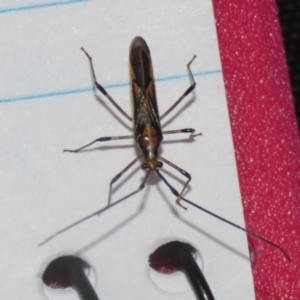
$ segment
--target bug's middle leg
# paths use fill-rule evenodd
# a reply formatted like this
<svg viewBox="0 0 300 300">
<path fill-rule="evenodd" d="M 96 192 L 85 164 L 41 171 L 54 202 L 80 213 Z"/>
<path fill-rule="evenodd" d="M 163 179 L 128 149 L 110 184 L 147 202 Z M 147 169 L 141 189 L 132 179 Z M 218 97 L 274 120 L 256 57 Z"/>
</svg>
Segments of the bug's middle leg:
<svg viewBox="0 0 300 300">
<path fill-rule="evenodd" d="M 185 128 L 183 129 L 172 130 L 166 131 L 162 131 L 163 135 L 169 134 L 186 133 L 190 133 L 190 137 L 192 138 L 203 134 L 201 132 L 196 134 L 194 134 L 195 130 L 196 129 L 190 128 Z"/>
<path fill-rule="evenodd" d="M 92 142 L 77 149 L 71 150 L 67 149 L 63 149 L 63 152 L 79 152 L 84 149 L 92 145 L 97 142 L 102 142 L 116 140 L 127 139 L 134 138 L 133 134 L 128 136 L 121 136 L 105 137 L 101 137 L 93 141 Z"/>
</svg>

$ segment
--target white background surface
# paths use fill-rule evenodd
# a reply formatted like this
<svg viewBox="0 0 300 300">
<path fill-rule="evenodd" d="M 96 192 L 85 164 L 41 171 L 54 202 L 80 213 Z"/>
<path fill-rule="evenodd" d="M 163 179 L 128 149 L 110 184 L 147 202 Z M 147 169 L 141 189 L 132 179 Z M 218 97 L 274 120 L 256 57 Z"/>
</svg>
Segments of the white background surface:
<svg viewBox="0 0 300 300">
<path fill-rule="evenodd" d="M 161 155 L 192 174 L 192 179 L 186 194 L 187 198 L 241 225 L 243 221 L 237 175 L 220 64 L 211 1 L 182 1 L 92 1 L 22 9 L 26 6 L 52 3 L 45 1 L 22 1 L 22 8 L 11 11 L 4 9 L 20 7 L 20 1 L 0 1 L 0 34 L 1 38 L 0 59 L 0 140 L 1 251 L 1 299 L 47 299 L 42 287 L 41 276 L 46 265 L 59 255 L 76 254 L 87 260 L 94 269 L 97 293 L 101 299 L 196 299 L 185 283 L 173 283 L 179 291 L 171 293 L 160 290 L 152 280 L 147 263 L 148 255 L 158 246 L 165 242 L 176 239 L 189 242 L 197 248 L 203 262 L 203 271 L 216 299 L 254 299 L 252 279 L 245 234 L 191 207 L 186 212 L 174 203 L 175 198 L 161 181 L 153 173 L 144 191 L 116 207 L 59 236 L 40 248 L 37 244 L 59 229 L 106 205 L 110 180 L 137 155 L 132 140 L 98 144 L 89 151 L 77 154 L 63 153 L 62 148 L 77 148 L 101 136 L 130 135 L 131 124 L 116 111 L 99 92 L 97 98 L 92 91 L 82 92 L 93 87 L 87 57 L 79 50 L 82 45 L 93 57 L 98 80 L 124 109 L 131 115 L 128 58 L 130 41 L 137 35 L 143 36 L 149 45 L 153 60 L 160 114 L 170 107 L 189 85 L 186 64 L 195 53 L 197 57 L 192 66 L 197 84 L 196 91 L 162 122 L 164 130 L 192 127 L 204 134 L 190 143 L 186 135 L 166 136 L 165 141 L 185 140 L 185 142 L 164 143 Z M 138 171 L 128 179 L 126 175 L 112 196 L 114 201 L 137 188 L 145 174 L 136 164 Z M 164 174 L 177 189 L 181 189 L 184 177 L 166 165 Z M 171 211 L 170 204 L 181 217 L 179 218 Z M 67 299 L 78 299 L 75 294 Z M 105 108 L 99 98 L 109 107 Z"/>
</svg>

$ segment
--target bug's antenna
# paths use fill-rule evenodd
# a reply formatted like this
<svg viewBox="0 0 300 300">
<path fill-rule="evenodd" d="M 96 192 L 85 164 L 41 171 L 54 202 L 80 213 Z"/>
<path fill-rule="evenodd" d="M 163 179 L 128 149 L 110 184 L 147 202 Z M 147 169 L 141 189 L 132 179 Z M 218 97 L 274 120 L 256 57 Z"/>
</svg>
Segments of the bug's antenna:
<svg viewBox="0 0 300 300">
<path fill-rule="evenodd" d="M 215 214 L 208 210 L 190 201 L 184 198 L 181 198 L 182 200 L 191 205 L 199 209 L 216 218 L 230 225 L 247 233 L 248 234 L 253 236 L 258 239 L 263 241 L 272 246 L 280 250 L 286 258 L 290 261 L 291 261 L 291 259 L 284 249 L 275 243 L 259 235 L 240 226 L 220 216 Z"/>
<path fill-rule="evenodd" d="M 44 245 L 55 237 L 85 221 L 91 218 L 96 215 L 98 215 L 103 212 L 125 200 L 129 198 L 135 194 L 141 191 L 145 186 L 145 184 L 150 174 L 150 171 L 148 171 L 143 181 L 137 190 L 129 194 L 117 201 L 97 211 L 96 211 L 89 215 L 81 219 L 62 229 L 53 234 L 43 241 L 37 245 L 39 246 L 37 247 Z"/>
<path fill-rule="evenodd" d="M 201 206 L 196 204 L 193 202 L 181 197 L 181 200 L 199 209 L 216 218 L 230 225 L 247 233 L 248 234 L 253 236 L 258 239 L 263 241 L 268 244 L 280 250 L 286 258 L 290 261 L 291 261 L 291 259 L 284 249 L 275 243 L 259 235 L 240 226 L 216 214 L 206 209 Z M 171 191 L 176 197 L 180 196 L 179 192 L 173 187 L 170 184 L 161 173 L 158 170 L 156 171 L 159 176 L 169 188 Z"/>
</svg>

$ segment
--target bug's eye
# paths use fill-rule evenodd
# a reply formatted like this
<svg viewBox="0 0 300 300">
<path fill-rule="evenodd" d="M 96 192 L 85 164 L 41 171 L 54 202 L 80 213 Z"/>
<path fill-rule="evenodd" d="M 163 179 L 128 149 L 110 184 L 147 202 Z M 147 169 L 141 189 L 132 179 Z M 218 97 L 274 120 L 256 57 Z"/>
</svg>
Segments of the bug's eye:
<svg viewBox="0 0 300 300">
<path fill-rule="evenodd" d="M 160 161 L 158 161 L 157 166 L 159 168 L 161 168 L 163 165 L 164 164 Z"/>
<path fill-rule="evenodd" d="M 142 169 L 146 170 L 148 167 L 146 163 L 143 163 L 142 165 Z"/>
</svg>

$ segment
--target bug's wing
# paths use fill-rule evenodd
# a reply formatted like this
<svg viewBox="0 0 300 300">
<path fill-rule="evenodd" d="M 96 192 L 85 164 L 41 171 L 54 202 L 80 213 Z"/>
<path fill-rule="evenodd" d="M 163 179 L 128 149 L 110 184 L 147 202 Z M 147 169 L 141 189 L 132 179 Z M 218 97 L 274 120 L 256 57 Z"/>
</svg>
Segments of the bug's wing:
<svg viewBox="0 0 300 300">
<path fill-rule="evenodd" d="M 155 87 L 153 76 L 153 72 L 152 61 L 149 48 L 144 39 L 140 37 L 135 37 L 132 42 L 130 49 L 130 69 L 133 99 L 133 110 L 135 130 L 135 136 L 142 132 L 145 125 L 150 125 L 157 133 L 161 134 L 161 130 L 160 125 L 158 109 L 156 98 Z"/>
<path fill-rule="evenodd" d="M 157 133 L 161 135 L 161 130 L 160 121 L 157 109 L 157 105 L 155 95 L 154 83 L 151 82 L 145 94 L 137 87 L 135 83 L 132 84 L 135 86 L 135 90 L 139 90 L 136 95 L 135 104 L 134 119 L 135 133 L 136 137 L 140 132 L 143 132 L 145 126 L 150 125 Z"/>
</svg>

